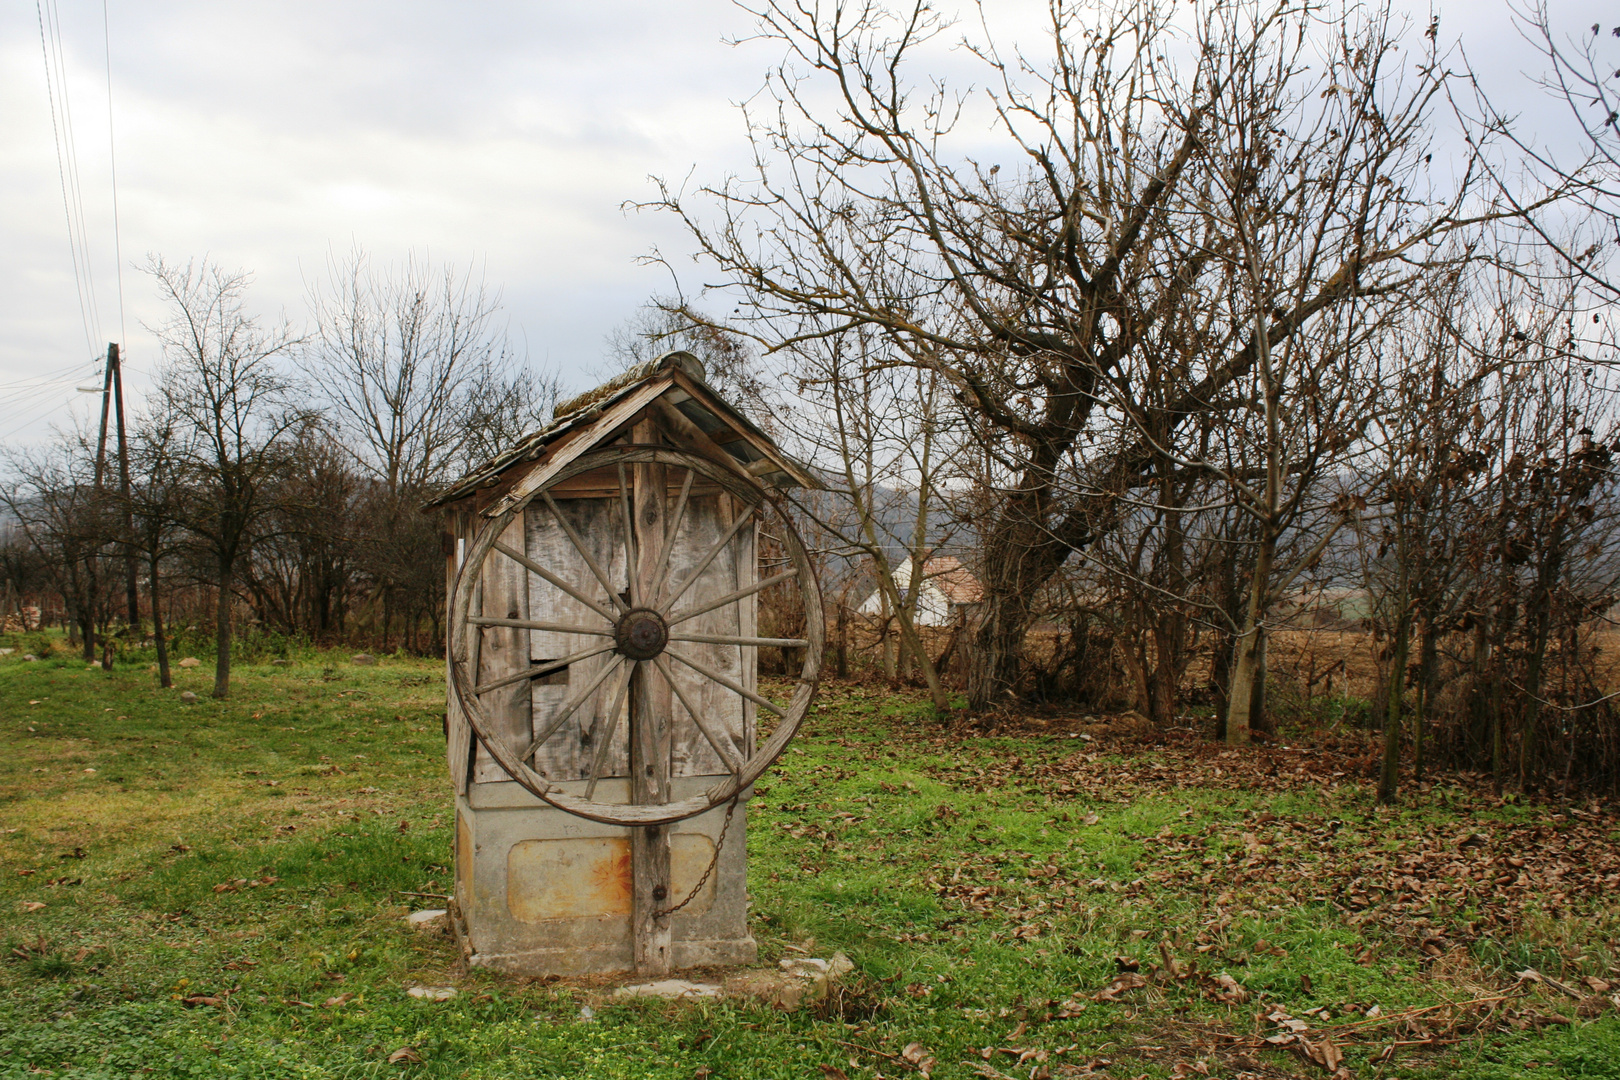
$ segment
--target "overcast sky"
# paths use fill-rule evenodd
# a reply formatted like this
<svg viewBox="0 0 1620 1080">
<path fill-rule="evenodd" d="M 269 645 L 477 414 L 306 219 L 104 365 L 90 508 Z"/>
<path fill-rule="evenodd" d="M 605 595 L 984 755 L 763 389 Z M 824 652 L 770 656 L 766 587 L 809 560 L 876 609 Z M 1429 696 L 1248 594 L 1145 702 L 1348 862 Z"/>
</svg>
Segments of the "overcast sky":
<svg viewBox="0 0 1620 1080">
<path fill-rule="evenodd" d="M 738 103 L 756 92 L 778 49 L 769 43 L 724 44 L 750 31 L 751 18 L 724 0 L 431 3 L 423 0 L 107 3 L 124 315 L 120 326 L 109 160 L 108 62 L 100 0 L 57 0 L 89 253 L 100 319 L 87 331 L 74 278 L 36 5 L 15 0 L 0 6 L 0 407 L 0 444 L 32 444 L 97 400 L 72 388 L 93 383 L 92 355 L 120 339 L 137 399 L 159 359 L 143 324 L 162 317 L 149 281 L 133 267 L 153 253 L 181 261 L 202 256 L 254 272 L 250 310 L 303 322 L 307 283 L 357 243 L 385 262 L 412 251 L 476 266 L 501 293 L 511 337 L 536 366 L 552 366 L 577 387 L 602 363 L 605 337 L 651 295 L 671 289 L 667 272 L 637 263 L 653 247 L 685 253 L 690 245 L 669 219 L 620 207 L 655 194 L 649 175 L 715 180 L 748 161 Z M 1451 0 L 1441 5 L 1443 37 L 1460 38 L 1497 97 L 1547 131 L 1568 126 L 1565 116 L 1528 83 L 1540 61 L 1513 29 L 1505 0 Z M 1044 2 L 999 0 L 992 9 L 1014 35 L 1039 25 Z M 1553 0 L 1554 12 L 1576 29 L 1613 14 L 1586 0 Z"/>
</svg>

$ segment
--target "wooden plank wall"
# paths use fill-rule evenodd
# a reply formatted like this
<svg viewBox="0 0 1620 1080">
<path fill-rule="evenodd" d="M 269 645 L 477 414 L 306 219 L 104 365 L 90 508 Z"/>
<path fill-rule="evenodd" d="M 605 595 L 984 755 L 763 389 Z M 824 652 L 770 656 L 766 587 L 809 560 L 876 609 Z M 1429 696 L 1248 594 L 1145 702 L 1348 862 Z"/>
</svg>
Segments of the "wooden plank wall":
<svg viewBox="0 0 1620 1080">
<path fill-rule="evenodd" d="M 675 542 L 670 562 L 672 583 L 679 584 L 735 519 L 731 496 L 724 493 L 692 499 Z M 704 711 L 712 729 L 726 731 L 746 758 L 748 750 L 743 698 L 672 659 L 670 664 L 687 698 Z M 715 558 L 676 606 L 671 617 L 734 590 L 753 576 L 752 529 L 746 529 Z M 678 700 L 673 704 L 672 774 L 676 776 L 723 775 L 728 771 Z M 747 685 L 742 652 L 737 646 L 675 641 L 670 648 Z M 731 604 L 678 625 L 673 632 L 734 635 L 741 633 L 748 620 L 739 620 L 739 607 L 752 608 L 752 601 Z"/>
<path fill-rule="evenodd" d="M 604 715 L 610 706 L 618 675 L 611 676 L 536 753 L 534 767 L 549 779 L 568 780 L 588 777 L 596 739 L 606 735 L 609 727 Z M 556 504 L 619 592 L 628 587 L 622 514 L 614 498 L 564 498 Z M 526 554 L 607 608 L 612 602 L 543 501 L 525 510 Z M 574 663 L 566 670 L 532 682 L 532 729 L 525 743 L 545 729 L 567 698 L 589 682 L 616 657 L 610 652 Z M 528 601 L 532 619 L 607 628 L 606 621 L 569 595 L 534 574 L 527 574 Z M 559 659 L 602 643 L 603 638 L 530 630 L 527 654 L 536 662 Z M 613 741 L 602 775 L 625 776 L 628 772 L 628 711 L 623 705 L 619 716 L 613 719 Z"/>
</svg>

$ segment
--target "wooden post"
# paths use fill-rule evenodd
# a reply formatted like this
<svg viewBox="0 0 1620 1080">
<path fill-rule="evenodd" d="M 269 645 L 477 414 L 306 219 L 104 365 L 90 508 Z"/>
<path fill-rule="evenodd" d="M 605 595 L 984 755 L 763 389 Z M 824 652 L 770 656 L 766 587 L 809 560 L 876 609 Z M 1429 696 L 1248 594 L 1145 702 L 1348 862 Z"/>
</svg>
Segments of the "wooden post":
<svg viewBox="0 0 1620 1080">
<path fill-rule="evenodd" d="M 133 514 L 130 489 L 131 485 L 122 380 L 121 355 L 117 346 L 109 343 L 109 359 L 112 366 L 113 386 L 116 415 L 116 427 L 120 474 L 120 491 L 123 515 L 123 540 L 125 547 L 125 579 L 128 624 L 134 643 L 139 645 L 141 621 L 139 612 Z"/>
<path fill-rule="evenodd" d="M 646 826 L 632 829 L 632 928 L 634 963 L 638 975 L 665 975 L 672 969 L 670 917 L 655 918 L 657 912 L 672 905 L 669 826 Z M 630 706 L 630 764 L 632 801 L 646 805 L 670 802 L 671 753 L 668 720 L 671 714 L 671 689 L 650 663 L 640 663 L 632 676 Z M 651 606 L 666 524 L 666 467 L 649 464 L 633 466 L 633 516 L 636 539 L 638 596 L 641 605 Z M 648 444 L 656 440 L 656 427 L 645 422 L 635 426 L 633 441 Z"/>
</svg>

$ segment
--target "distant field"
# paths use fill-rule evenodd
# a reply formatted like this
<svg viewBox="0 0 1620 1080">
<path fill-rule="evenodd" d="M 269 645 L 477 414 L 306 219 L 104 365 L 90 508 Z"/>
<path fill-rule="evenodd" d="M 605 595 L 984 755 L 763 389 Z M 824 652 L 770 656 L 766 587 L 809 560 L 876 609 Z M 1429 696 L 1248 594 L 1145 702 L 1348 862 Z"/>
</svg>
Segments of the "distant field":
<svg viewBox="0 0 1620 1080">
<path fill-rule="evenodd" d="M 357 668 L 342 654 L 305 652 L 283 665 L 243 664 L 227 703 L 207 699 L 208 667 L 179 672 L 177 690 L 159 691 L 143 657 L 108 675 L 59 654 L 38 664 L 0 657 L 0 934 L 0 1078 L 51 1076 L 800 1078 L 881 1077 L 1323 1077 L 1342 1067 L 1352 1076 L 1620 1077 L 1620 849 L 1611 808 L 1504 805 L 1466 787 L 1431 785 L 1407 810 L 1376 809 L 1353 752 L 1110 743 L 1066 734 L 990 739 L 941 730 L 916 695 L 831 685 L 782 766 L 763 780 L 749 820 L 754 931 L 767 965 L 797 949 L 849 955 L 857 970 L 830 1008 L 790 1016 L 740 1001 L 681 1005 L 612 1002 L 599 985 L 527 982 L 464 969 L 449 937 L 407 929 L 402 916 L 450 888 L 451 805 L 442 756 L 442 664 L 407 658 Z M 405 995 L 417 983 L 459 988 L 442 1004 Z"/>
</svg>

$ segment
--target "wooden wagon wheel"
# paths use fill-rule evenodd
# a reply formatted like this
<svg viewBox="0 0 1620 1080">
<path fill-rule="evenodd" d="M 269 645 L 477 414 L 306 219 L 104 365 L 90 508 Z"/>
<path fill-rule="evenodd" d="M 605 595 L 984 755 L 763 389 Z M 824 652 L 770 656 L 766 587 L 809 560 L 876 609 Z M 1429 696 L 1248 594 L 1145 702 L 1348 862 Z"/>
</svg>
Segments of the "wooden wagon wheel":
<svg viewBox="0 0 1620 1080">
<path fill-rule="evenodd" d="M 601 823 L 645 826 L 676 822 L 726 803 L 752 783 L 776 760 L 801 725 L 817 687 L 825 630 L 819 586 L 800 538 L 775 497 L 731 470 L 696 455 L 662 447 L 624 446 L 585 453 L 522 502 L 483 524 L 458 569 L 451 608 L 449 677 L 455 698 L 481 744 L 513 780 L 554 807 Z M 656 670 L 730 773 L 704 792 L 678 801 L 653 803 L 599 801 L 594 798 L 628 687 L 639 668 L 644 679 Z M 623 596 L 558 507 L 550 489 L 577 476 L 603 468 L 618 471 L 629 593 Z M 503 738 L 479 698 L 492 690 L 544 676 L 579 661 L 607 653 L 612 657 L 590 681 L 571 695 L 526 746 L 515 746 Z M 481 612 L 481 567 L 491 556 L 512 559 L 585 607 L 588 622 L 578 625 L 487 616 Z M 688 633 L 681 628 L 695 617 L 745 600 L 786 581 L 801 590 L 806 620 L 804 639 Z M 607 734 L 597 739 L 584 795 L 570 793 L 529 765 L 537 750 L 564 729 L 566 721 L 604 685 L 613 687 Z M 781 706 L 688 654 L 687 642 L 746 648 L 779 646 L 804 649 L 804 662 L 789 704 Z M 480 684 L 476 682 L 480 636 L 484 627 L 508 627 L 600 638 L 591 648 Z M 719 597 L 697 597 L 689 590 L 711 563 L 756 521 L 781 541 L 788 567 Z M 768 740 L 746 753 L 706 718 L 675 677 L 672 661 L 779 718 Z M 741 508 L 733 522 L 685 574 L 675 579 L 670 559 L 695 479 L 702 477 L 734 497 Z M 584 589 L 499 539 L 513 520 L 532 505 L 551 514 L 594 580 Z M 657 518 L 670 524 L 656 535 L 639 535 L 625 470 L 634 465 L 664 465 L 671 477 L 685 474 L 673 511 Z M 650 588 L 638 583 L 639 544 L 658 544 Z M 675 717 L 660 717 L 667 732 Z"/>
</svg>

